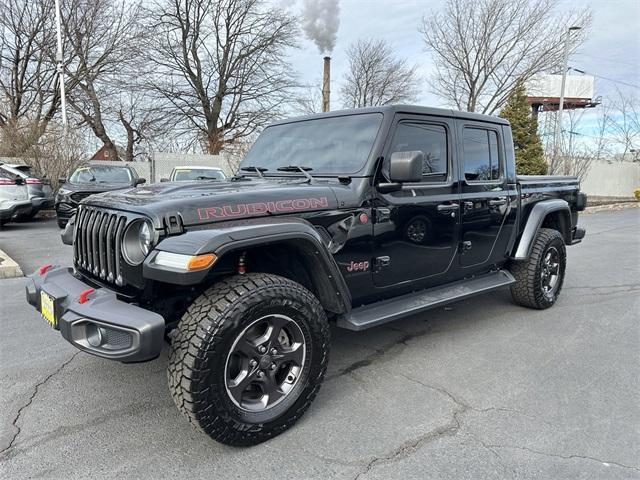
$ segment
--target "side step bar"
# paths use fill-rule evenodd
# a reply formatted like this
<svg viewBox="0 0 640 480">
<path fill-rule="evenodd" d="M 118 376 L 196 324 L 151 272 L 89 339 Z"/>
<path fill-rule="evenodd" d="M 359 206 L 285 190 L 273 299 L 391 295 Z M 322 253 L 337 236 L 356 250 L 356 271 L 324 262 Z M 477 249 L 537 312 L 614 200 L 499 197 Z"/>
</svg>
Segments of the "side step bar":
<svg viewBox="0 0 640 480">
<path fill-rule="evenodd" d="M 515 282 L 514 278 L 507 270 L 500 270 L 488 274 L 408 294 L 356 308 L 349 313 L 338 317 L 337 326 L 347 329 L 358 331 L 373 327 L 460 300 L 485 292 L 507 286 Z"/>
</svg>

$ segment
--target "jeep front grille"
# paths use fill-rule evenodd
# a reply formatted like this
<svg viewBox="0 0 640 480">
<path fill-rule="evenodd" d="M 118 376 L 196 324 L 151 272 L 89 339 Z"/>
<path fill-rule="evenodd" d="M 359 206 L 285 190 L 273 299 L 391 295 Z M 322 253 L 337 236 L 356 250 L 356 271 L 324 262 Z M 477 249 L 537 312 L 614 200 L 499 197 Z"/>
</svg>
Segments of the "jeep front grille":
<svg viewBox="0 0 640 480">
<path fill-rule="evenodd" d="M 77 215 L 74 242 L 74 262 L 76 267 L 110 283 L 114 283 L 119 286 L 123 285 L 121 266 L 121 259 L 122 239 L 127 221 L 127 216 L 98 208 L 82 205 Z"/>
</svg>

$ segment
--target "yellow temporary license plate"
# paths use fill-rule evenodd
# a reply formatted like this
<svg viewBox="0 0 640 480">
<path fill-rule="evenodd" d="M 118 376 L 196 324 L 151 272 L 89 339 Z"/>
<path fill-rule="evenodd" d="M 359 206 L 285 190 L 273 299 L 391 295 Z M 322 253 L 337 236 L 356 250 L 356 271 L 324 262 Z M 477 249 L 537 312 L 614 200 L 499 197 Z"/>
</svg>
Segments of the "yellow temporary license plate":
<svg viewBox="0 0 640 480">
<path fill-rule="evenodd" d="M 55 316 L 54 298 L 49 295 L 45 292 L 41 290 L 41 314 L 45 319 L 53 328 L 57 328 L 57 320 Z"/>
</svg>

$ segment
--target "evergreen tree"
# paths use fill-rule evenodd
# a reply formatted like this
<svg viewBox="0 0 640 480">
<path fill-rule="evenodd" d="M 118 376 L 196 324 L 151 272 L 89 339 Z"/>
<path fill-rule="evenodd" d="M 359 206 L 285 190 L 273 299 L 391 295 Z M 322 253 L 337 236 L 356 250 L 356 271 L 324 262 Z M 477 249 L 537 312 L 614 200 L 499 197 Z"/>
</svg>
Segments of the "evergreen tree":
<svg viewBox="0 0 640 480">
<path fill-rule="evenodd" d="M 543 175 L 547 173 L 548 166 L 545 160 L 542 146 L 537 129 L 537 120 L 531 113 L 531 106 L 527 103 L 524 84 L 520 81 L 509 95 L 507 102 L 499 115 L 510 122 L 512 131 L 515 150 L 516 173 L 524 175 Z"/>
</svg>

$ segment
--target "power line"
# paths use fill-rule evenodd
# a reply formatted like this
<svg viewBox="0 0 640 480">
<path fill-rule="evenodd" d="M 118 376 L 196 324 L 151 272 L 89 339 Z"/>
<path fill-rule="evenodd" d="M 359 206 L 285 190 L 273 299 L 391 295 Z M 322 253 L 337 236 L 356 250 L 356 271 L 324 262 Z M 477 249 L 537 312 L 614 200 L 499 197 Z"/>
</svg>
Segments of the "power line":
<svg viewBox="0 0 640 480">
<path fill-rule="evenodd" d="M 637 67 L 637 64 L 620 60 L 619 60 L 612 58 L 608 58 L 597 56 L 591 54 L 585 53 L 577 52 L 573 55 L 583 56 L 601 61 L 612 63 L 621 64 L 633 67 Z"/>
<path fill-rule="evenodd" d="M 603 79 L 612 82 L 628 86 L 634 88 L 640 89 L 640 86 L 607 77 L 595 74 L 591 72 L 589 72 L 571 67 L 569 67 L 569 70 L 572 70 L 579 73 L 591 75 L 597 78 Z"/>
</svg>

